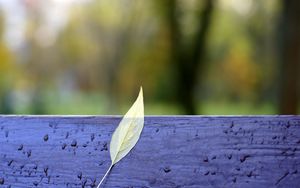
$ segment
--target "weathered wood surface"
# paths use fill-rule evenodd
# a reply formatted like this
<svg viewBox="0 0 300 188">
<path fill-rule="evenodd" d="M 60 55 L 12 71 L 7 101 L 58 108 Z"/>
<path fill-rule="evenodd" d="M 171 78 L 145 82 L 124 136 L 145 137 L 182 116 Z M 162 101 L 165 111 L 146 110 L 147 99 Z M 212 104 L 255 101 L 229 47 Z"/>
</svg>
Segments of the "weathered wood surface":
<svg viewBox="0 0 300 188">
<path fill-rule="evenodd" d="M 105 182 L 104 187 L 185 187 L 189 188 L 214 187 L 300 187 L 300 116 L 240 116 L 236 117 L 196 116 L 167 116 L 165 117 L 146 117 L 144 130 L 139 141 L 134 149 L 123 159 L 115 165 Z M 120 121 L 120 117 L 90 116 L 85 117 L 55 116 L 51 117 L 43 116 L 0 116 L 0 187 L 22 188 L 26 187 L 95 187 L 109 166 L 110 160 L 108 148 L 112 133 Z"/>
</svg>

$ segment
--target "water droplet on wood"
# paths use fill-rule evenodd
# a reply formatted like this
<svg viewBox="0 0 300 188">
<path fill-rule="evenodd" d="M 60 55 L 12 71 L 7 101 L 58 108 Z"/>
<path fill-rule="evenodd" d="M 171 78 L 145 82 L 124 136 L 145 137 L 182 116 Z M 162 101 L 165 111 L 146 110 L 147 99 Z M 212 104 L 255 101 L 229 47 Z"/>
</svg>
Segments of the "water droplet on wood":
<svg viewBox="0 0 300 188">
<path fill-rule="evenodd" d="M 166 167 L 163 169 L 165 173 L 169 173 L 171 171 L 170 167 Z"/>
<path fill-rule="evenodd" d="M 34 181 L 33 184 L 34 186 L 38 186 L 38 182 L 36 181 Z"/>
<path fill-rule="evenodd" d="M 237 178 L 235 176 L 232 181 L 234 182 L 232 183 L 236 183 Z"/>
<path fill-rule="evenodd" d="M 73 140 L 71 144 L 72 147 L 76 147 L 77 145 L 77 141 L 75 140 Z"/>
<path fill-rule="evenodd" d="M 230 128 L 233 128 L 234 126 L 234 122 L 232 122 Z"/>
<path fill-rule="evenodd" d="M 105 150 L 103 151 L 105 151 L 109 150 L 108 149 L 106 141 L 103 145 L 103 148 L 102 146 L 101 151 Z"/>
<path fill-rule="evenodd" d="M 68 145 L 65 143 L 63 143 L 62 145 L 62 149 L 63 151 L 66 147 Z"/>
<path fill-rule="evenodd" d="M 82 177 L 82 172 L 78 172 L 77 176 L 81 181 Z"/>
<path fill-rule="evenodd" d="M 0 178 L 0 185 L 3 185 L 5 181 L 4 182 L 4 178 Z"/>
<path fill-rule="evenodd" d="M 203 162 L 208 162 L 209 161 L 207 155 L 205 158 L 204 156 Z"/>
<path fill-rule="evenodd" d="M 251 171 L 246 175 L 249 177 L 253 176 L 252 175 L 252 171 Z"/>
<path fill-rule="evenodd" d="M 69 136 L 69 132 L 67 132 L 65 138 L 66 140 Z"/>
<path fill-rule="evenodd" d="M 240 158 L 240 162 L 243 163 L 246 159 L 250 157 L 250 155 L 244 155 Z"/>
<path fill-rule="evenodd" d="M 18 149 L 20 152 L 23 148 L 23 144 L 21 144 L 18 148 Z"/>
<path fill-rule="evenodd" d="M 33 151 L 29 150 L 27 152 L 27 157 L 29 158 L 31 156 L 32 152 Z"/>
<path fill-rule="evenodd" d="M 48 175 L 48 166 L 44 167 L 44 172 L 47 177 Z"/>
<path fill-rule="evenodd" d="M 49 137 L 48 134 L 46 134 L 43 139 L 44 139 L 45 142 L 48 141 Z"/>
<path fill-rule="evenodd" d="M 232 156 L 232 154 L 230 154 L 226 157 L 230 160 L 231 160 Z"/>
<path fill-rule="evenodd" d="M 11 165 L 13 162 L 13 160 L 11 160 L 8 162 L 8 166 L 12 166 Z"/>
<path fill-rule="evenodd" d="M 91 135 L 91 139 L 92 143 L 95 138 L 95 134 L 93 132 Z"/>
</svg>

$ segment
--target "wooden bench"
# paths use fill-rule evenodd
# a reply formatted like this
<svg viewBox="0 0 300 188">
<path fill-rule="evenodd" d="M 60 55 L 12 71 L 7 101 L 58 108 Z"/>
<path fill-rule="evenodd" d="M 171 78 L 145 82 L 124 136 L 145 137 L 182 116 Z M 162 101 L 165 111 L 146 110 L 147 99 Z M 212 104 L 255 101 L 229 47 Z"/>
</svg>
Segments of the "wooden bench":
<svg viewBox="0 0 300 188">
<path fill-rule="evenodd" d="M 135 147 L 127 156 L 114 166 L 104 183 L 103 187 L 183 187 L 187 188 L 216 187 L 300 187 L 300 116 L 146 116 L 145 121 L 145 126 L 140 139 Z M 98 183 L 110 165 L 109 146 L 112 133 L 120 121 L 121 116 L 0 116 L 0 187 L 20 188 L 25 187 L 96 187 Z"/>
</svg>

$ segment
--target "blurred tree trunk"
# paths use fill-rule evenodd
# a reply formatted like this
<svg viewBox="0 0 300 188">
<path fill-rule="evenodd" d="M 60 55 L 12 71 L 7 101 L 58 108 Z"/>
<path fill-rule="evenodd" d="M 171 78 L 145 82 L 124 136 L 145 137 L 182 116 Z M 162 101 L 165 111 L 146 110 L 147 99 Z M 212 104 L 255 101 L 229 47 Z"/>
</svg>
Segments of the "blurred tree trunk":
<svg viewBox="0 0 300 188">
<path fill-rule="evenodd" d="M 299 80 L 300 58 L 300 0 L 282 0 L 282 4 L 283 6 L 281 22 L 279 30 L 280 32 L 280 49 L 281 61 L 280 76 L 279 74 L 280 79 L 279 104 L 279 114 L 297 114 L 297 109 L 299 102 L 300 93 L 299 92 Z"/>
<path fill-rule="evenodd" d="M 176 98 L 178 102 L 182 107 L 185 114 L 197 114 L 197 102 L 195 99 L 195 93 L 196 87 L 198 83 L 198 75 L 202 74 L 204 66 L 205 50 L 207 37 L 209 29 L 211 22 L 211 17 L 213 9 L 213 0 L 198 1 L 196 6 L 200 6 L 202 3 L 202 10 L 198 12 L 196 16 L 198 21 L 198 25 L 196 27 L 196 31 L 191 42 L 184 46 L 184 43 L 187 39 L 184 38 L 180 30 L 180 26 L 177 12 L 178 6 L 177 1 L 173 0 L 169 0 L 169 4 L 168 9 L 167 16 L 171 33 L 171 51 L 172 61 L 174 64 L 174 69 L 176 88 Z"/>
</svg>

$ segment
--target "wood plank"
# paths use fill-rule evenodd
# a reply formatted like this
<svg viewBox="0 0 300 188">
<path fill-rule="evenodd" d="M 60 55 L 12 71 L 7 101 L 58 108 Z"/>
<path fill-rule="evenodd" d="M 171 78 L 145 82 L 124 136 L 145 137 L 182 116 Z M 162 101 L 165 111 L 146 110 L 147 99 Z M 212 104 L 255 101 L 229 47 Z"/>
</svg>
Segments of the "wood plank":
<svg viewBox="0 0 300 188">
<path fill-rule="evenodd" d="M 105 182 L 105 187 L 185 187 L 189 188 L 210 187 L 299 187 L 300 179 L 300 116 L 166 116 L 161 117 L 146 117 L 144 130 L 138 143 L 128 156 L 115 165 Z M 112 133 L 120 121 L 120 116 L 0 116 L 0 187 L 22 188 L 29 187 L 95 187 L 109 166 L 110 160 L 108 148 Z"/>
</svg>

